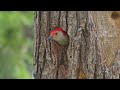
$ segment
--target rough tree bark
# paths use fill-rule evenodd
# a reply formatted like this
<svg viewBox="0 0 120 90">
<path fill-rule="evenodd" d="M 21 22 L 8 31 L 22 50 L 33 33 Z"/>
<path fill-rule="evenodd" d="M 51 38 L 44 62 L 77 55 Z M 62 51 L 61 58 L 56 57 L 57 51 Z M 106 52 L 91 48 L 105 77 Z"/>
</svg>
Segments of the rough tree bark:
<svg viewBox="0 0 120 90">
<path fill-rule="evenodd" d="M 34 78 L 37 79 L 113 79 L 111 78 L 116 79 L 120 78 L 120 25 L 119 27 L 120 21 L 120 13 L 119 11 L 113 12 L 115 11 L 38 11 L 36 12 L 35 13 L 35 29 L 34 60 Z M 68 32 L 70 39 L 70 43 L 67 50 L 67 54 L 68 66 L 67 71 L 63 66 L 56 62 L 60 59 L 66 59 L 61 57 L 65 57 L 65 54 L 61 54 L 57 55 L 60 57 L 57 57 L 53 54 L 56 54 L 51 50 L 54 50 L 54 46 L 52 42 L 47 41 L 47 37 L 49 36 L 49 32 L 56 26 L 62 27 L 64 30 Z M 60 68 L 56 68 L 59 64 Z"/>
</svg>

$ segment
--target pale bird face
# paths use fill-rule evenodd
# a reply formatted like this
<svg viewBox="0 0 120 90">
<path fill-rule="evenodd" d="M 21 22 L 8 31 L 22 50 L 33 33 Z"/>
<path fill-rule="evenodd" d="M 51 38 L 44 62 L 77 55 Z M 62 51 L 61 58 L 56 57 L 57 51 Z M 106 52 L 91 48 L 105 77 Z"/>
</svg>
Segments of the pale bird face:
<svg viewBox="0 0 120 90">
<path fill-rule="evenodd" d="M 62 36 L 63 38 L 63 33 L 61 31 L 57 31 L 52 37 L 53 40 L 57 41 L 61 40 Z"/>
<path fill-rule="evenodd" d="M 69 44 L 69 39 L 68 35 L 65 34 L 61 31 L 57 31 L 53 34 L 50 34 L 49 38 L 48 36 L 48 40 L 52 40 L 51 39 L 57 42 L 58 42 L 59 45 L 65 46 Z"/>
</svg>

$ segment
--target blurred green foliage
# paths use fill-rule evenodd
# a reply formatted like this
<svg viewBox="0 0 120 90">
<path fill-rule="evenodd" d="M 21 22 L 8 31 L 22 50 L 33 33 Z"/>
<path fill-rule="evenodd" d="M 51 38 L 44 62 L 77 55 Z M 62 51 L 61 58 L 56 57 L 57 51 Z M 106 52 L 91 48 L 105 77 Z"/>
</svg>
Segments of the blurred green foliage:
<svg viewBox="0 0 120 90">
<path fill-rule="evenodd" d="M 0 11 L 0 79 L 27 79 L 32 78 L 32 71 L 33 53 L 33 37 L 34 33 L 33 24 L 33 12 L 31 11 Z"/>
</svg>

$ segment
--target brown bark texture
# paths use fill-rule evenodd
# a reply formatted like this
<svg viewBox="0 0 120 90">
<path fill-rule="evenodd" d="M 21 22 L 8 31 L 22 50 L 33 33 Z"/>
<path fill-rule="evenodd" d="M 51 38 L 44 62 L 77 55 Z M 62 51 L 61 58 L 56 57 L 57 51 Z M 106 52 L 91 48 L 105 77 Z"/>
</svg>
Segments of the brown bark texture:
<svg viewBox="0 0 120 90">
<path fill-rule="evenodd" d="M 37 11 L 36 10 L 34 19 L 35 21 L 35 33 L 34 54 L 34 69 L 33 74 L 35 79 L 119 79 L 120 77 L 120 12 L 118 11 Z M 65 50 L 58 48 L 59 46 L 53 40 L 52 42 L 48 41 L 47 40 L 47 36 L 48 38 L 50 31 L 55 27 L 62 27 L 65 32 L 66 30 L 69 36 L 70 40 L 69 47 Z M 67 61 L 65 62 L 60 63 L 62 62 L 61 61 Z"/>
</svg>

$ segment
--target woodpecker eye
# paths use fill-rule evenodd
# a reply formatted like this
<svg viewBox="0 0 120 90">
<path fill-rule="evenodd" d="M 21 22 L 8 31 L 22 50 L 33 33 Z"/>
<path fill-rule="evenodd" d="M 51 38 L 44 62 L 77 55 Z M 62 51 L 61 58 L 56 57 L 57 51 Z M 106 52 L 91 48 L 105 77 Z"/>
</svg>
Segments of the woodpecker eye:
<svg viewBox="0 0 120 90">
<path fill-rule="evenodd" d="M 58 33 L 55 33 L 56 36 Z"/>
</svg>

